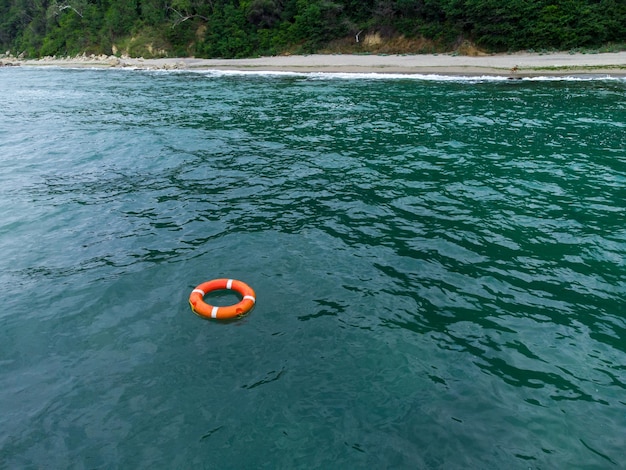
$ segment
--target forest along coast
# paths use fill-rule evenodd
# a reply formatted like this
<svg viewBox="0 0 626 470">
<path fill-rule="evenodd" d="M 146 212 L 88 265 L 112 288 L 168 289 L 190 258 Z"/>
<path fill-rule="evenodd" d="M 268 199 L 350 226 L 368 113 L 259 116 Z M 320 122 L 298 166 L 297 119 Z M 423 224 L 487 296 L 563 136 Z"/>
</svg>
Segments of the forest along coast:
<svg viewBox="0 0 626 470">
<path fill-rule="evenodd" d="M 626 49 L 626 3 L 622 0 L 537 0 L 532 2 L 517 0 L 456 0 L 452 1 L 392 0 L 212 0 L 138 0 L 131 2 L 112 0 L 89 2 L 84 0 L 27 2 L 20 0 L 0 0 L 0 51 L 10 51 L 16 56 L 30 58 L 75 56 L 79 54 L 155 58 L 173 57 L 238 58 L 312 54 L 443 54 L 474 55 L 520 51 L 612 52 Z"/>
</svg>

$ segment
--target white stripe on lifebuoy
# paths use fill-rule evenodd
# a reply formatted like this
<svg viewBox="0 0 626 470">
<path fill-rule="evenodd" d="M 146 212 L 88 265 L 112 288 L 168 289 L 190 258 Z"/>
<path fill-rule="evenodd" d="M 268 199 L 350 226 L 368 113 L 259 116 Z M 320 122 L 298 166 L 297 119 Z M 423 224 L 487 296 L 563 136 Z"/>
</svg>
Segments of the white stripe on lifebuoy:
<svg viewBox="0 0 626 470">
<path fill-rule="evenodd" d="M 205 292 L 200 289 L 195 289 L 191 292 L 194 293 L 194 292 L 196 293 L 200 293 L 204 298 Z"/>
<path fill-rule="evenodd" d="M 217 318 L 217 315 L 219 307 L 215 306 L 214 306 L 211 313 L 212 318 Z"/>
<path fill-rule="evenodd" d="M 244 296 L 242 300 L 246 300 L 247 299 L 252 300 L 253 303 L 257 302 L 256 301 L 255 297 L 247 295 L 245 296 Z"/>
<path fill-rule="evenodd" d="M 230 290 L 231 288 L 232 290 L 232 287 L 233 279 L 229 279 L 227 282 L 226 288 Z"/>
</svg>

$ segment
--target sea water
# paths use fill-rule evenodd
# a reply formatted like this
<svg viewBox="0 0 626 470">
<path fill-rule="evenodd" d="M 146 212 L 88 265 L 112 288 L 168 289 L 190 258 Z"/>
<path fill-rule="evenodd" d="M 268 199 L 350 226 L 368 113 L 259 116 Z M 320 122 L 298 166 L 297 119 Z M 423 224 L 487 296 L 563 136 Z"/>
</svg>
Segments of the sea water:
<svg viewBox="0 0 626 470">
<path fill-rule="evenodd" d="M 0 468 L 287 468 L 623 468 L 626 451 L 626 80 L 605 77 L 521 80 L 425 76 L 238 73 L 18 68 L 0 70 Z M 257 306 L 246 318 L 228 322 L 207 321 L 193 314 L 188 305 L 189 292 L 200 283 L 219 277 L 240 279 L 256 290 Z M 234 294 L 223 293 L 206 300 L 223 306 L 239 301 Z"/>
</svg>

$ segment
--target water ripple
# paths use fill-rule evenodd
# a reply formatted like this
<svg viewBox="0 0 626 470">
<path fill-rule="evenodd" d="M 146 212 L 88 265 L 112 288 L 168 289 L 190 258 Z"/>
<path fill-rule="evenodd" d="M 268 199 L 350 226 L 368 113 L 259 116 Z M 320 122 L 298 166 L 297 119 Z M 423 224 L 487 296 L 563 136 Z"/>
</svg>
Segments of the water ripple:
<svg viewBox="0 0 626 470">
<path fill-rule="evenodd" d="M 305 76 L 271 77 L 107 71 L 25 71 L 5 76 L 15 93 L 1 92 L 3 153 L 0 157 L 0 250 L 2 258 L 2 386 L 13 410 L 1 423 L 7 431 L 0 442 L 11 466 L 41 466 L 52 448 L 61 467 L 90 458 L 90 467 L 110 464 L 105 455 L 116 455 L 121 466 L 207 466 L 205 443 L 211 443 L 211 459 L 244 467 L 253 465 L 250 455 L 285 466 L 497 466 L 511 462 L 549 467 L 618 465 L 622 441 L 597 436 L 620 435 L 624 426 L 626 303 L 625 136 L 619 130 L 626 126 L 624 83 L 611 81 L 511 82 L 323 79 Z M 187 291 L 208 277 L 239 276 L 255 286 L 259 301 L 252 316 L 228 325 L 199 323 L 186 306 Z"/>
</svg>

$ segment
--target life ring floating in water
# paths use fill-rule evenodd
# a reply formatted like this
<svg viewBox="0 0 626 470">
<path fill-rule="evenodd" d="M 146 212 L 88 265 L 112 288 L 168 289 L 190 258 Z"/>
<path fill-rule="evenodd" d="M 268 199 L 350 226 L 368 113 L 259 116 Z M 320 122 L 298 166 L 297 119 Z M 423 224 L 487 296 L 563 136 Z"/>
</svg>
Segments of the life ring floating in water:
<svg viewBox="0 0 626 470">
<path fill-rule="evenodd" d="M 201 284 L 194 289 L 190 294 L 189 301 L 192 311 L 200 316 L 207 318 L 220 319 L 227 319 L 245 315 L 252 309 L 256 301 L 253 289 L 246 284 L 240 281 L 231 279 L 216 279 Z M 242 296 L 242 300 L 237 304 L 229 306 L 213 306 L 208 304 L 203 301 L 203 297 L 208 293 L 217 290 L 233 290 L 237 292 Z"/>
</svg>

